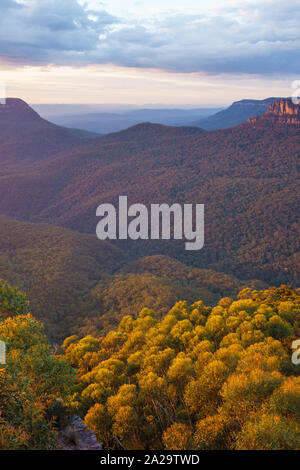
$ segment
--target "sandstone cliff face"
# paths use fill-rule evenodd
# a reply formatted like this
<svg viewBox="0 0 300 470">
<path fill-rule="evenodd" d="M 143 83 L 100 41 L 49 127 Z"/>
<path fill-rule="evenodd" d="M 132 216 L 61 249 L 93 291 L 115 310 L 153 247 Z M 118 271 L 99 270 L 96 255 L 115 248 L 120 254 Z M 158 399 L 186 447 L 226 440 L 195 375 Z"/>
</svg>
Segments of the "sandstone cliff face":
<svg viewBox="0 0 300 470">
<path fill-rule="evenodd" d="M 251 118 L 247 122 L 255 126 L 258 125 L 279 124 L 286 125 L 300 125 L 300 105 L 294 104 L 291 99 L 287 99 L 281 99 L 274 102 L 262 116 Z"/>
</svg>

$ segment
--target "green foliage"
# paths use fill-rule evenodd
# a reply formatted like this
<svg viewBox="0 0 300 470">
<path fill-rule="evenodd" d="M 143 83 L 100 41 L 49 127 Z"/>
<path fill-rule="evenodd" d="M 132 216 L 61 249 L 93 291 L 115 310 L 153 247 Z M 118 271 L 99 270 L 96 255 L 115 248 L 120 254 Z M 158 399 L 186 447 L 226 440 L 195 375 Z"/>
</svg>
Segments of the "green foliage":
<svg viewBox="0 0 300 470">
<path fill-rule="evenodd" d="M 190 427 L 185 424 L 179 423 L 175 423 L 169 427 L 163 434 L 162 438 L 165 450 L 187 450 L 191 449 L 192 443 L 193 442 L 192 437 L 192 431 Z"/>
<path fill-rule="evenodd" d="M 281 416 L 270 414 L 265 414 L 254 417 L 242 427 L 241 431 L 237 438 L 236 447 L 239 450 L 294 450 L 299 448 L 300 425 L 293 420 L 289 420 Z"/>
<path fill-rule="evenodd" d="M 204 202 L 210 209 L 205 221 L 205 246 L 201 251 L 190 253 L 185 251 L 181 242 L 157 241 L 137 241 L 119 244 L 133 259 L 163 253 L 186 264 L 232 274 L 243 280 L 256 278 L 271 284 L 296 283 L 299 278 L 299 232 L 298 207 L 299 175 L 298 162 L 300 151 L 299 126 L 279 125 L 254 126 L 248 123 L 234 128 L 209 132 L 187 127 L 175 128 L 150 124 L 142 124 L 121 132 L 95 139 L 75 140 L 66 135 L 66 131 L 45 124 L 16 113 L 13 120 L 1 119 L 1 160 L 0 213 L 33 221 L 41 220 L 80 231 L 94 234 L 96 225 L 95 208 L 103 201 L 116 202 L 120 194 L 128 194 L 129 204 L 139 202 L 147 205 L 164 202 L 170 204 L 180 201 L 190 203 Z"/>
<path fill-rule="evenodd" d="M 16 287 L 12 287 L 4 281 L 5 280 L 0 279 L 0 321 L 12 315 L 17 315 L 29 312 L 28 311 L 28 304 L 29 302 L 26 296 Z"/>
<path fill-rule="evenodd" d="M 218 301 L 223 295 L 235 295 L 242 284 L 233 276 L 211 270 L 189 267 L 166 256 L 151 256 L 132 263 L 123 251 L 108 243 L 99 241 L 95 236 L 82 234 L 62 228 L 39 224 L 25 223 L 0 216 L 0 237 L 1 241 L 0 262 L 0 274 L 11 283 L 19 286 L 28 295 L 32 314 L 39 320 L 44 322 L 47 334 L 51 341 L 60 342 L 67 336 L 74 333 L 82 335 L 92 334 L 97 335 L 105 333 L 113 327 L 125 316 L 139 311 L 144 307 L 155 309 L 158 315 L 163 315 L 179 300 L 184 299 L 191 303 L 200 297 L 209 304 Z M 0 286 L 0 300 L 3 312 L 0 309 L 0 319 L 8 315 L 27 313 L 24 294 L 17 295 L 13 288 L 7 287 L 4 281 Z M 16 304 L 9 304 L 13 298 Z"/>
<path fill-rule="evenodd" d="M 55 447 L 57 437 L 53 422 L 47 415 L 47 410 L 53 401 L 57 397 L 67 401 L 74 385 L 75 375 L 66 358 L 53 355 L 42 325 L 29 314 L 19 316 L 20 309 L 28 310 L 26 297 L 20 292 L 2 283 L 2 292 L 9 292 L 10 314 L 15 314 L 11 306 L 16 306 L 16 315 L 6 318 L 0 322 L 0 340 L 5 342 L 7 351 L 5 364 L 0 371 L 0 450 L 27 449 L 50 449 Z M 3 295 L 5 307 L 7 304 L 6 299 Z"/>
<path fill-rule="evenodd" d="M 51 340 L 61 340 L 80 327 L 82 318 L 99 314 L 101 306 L 94 301 L 89 295 L 95 283 L 107 276 L 110 271 L 116 269 L 122 260 L 123 256 L 122 252 L 116 248 L 89 235 L 79 234 L 70 230 L 41 224 L 26 223 L 5 218 L 0 215 L 0 237 L 1 241 L 0 262 L 0 273 L 10 284 L 17 285 L 29 296 L 31 312 L 34 316 L 45 323 L 46 331 Z M 1 282 L 0 287 L 0 301 L 2 305 L 0 312 L 0 318 L 4 316 L 27 313 L 25 296 L 16 290 Z M 11 305 L 12 299 L 15 303 Z"/>
</svg>

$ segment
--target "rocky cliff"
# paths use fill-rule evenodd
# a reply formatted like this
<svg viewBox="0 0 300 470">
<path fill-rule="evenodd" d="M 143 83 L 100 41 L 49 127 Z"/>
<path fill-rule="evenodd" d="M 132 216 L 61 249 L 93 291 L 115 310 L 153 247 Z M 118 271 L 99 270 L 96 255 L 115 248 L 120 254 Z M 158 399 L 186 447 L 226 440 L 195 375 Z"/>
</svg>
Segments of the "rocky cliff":
<svg viewBox="0 0 300 470">
<path fill-rule="evenodd" d="M 90 430 L 86 426 L 79 416 L 73 416 L 67 426 L 60 430 L 58 439 L 58 443 L 57 448 L 60 450 L 94 450 L 96 451 L 103 450 L 103 445 L 97 441 L 95 434 Z"/>
<path fill-rule="evenodd" d="M 300 105 L 294 104 L 291 99 L 287 98 L 288 99 L 280 99 L 271 104 L 267 110 L 262 116 L 250 118 L 247 122 L 254 125 L 254 126 L 259 125 L 277 124 L 282 125 L 300 125 Z"/>
</svg>

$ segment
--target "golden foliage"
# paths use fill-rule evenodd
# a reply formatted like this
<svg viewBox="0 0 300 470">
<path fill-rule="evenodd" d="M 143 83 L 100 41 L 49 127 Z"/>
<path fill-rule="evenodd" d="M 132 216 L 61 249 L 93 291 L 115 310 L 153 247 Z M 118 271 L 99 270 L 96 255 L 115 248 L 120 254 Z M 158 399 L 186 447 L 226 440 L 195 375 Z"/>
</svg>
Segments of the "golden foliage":
<svg viewBox="0 0 300 470">
<path fill-rule="evenodd" d="M 299 369 L 291 364 L 291 342 L 299 332 L 299 294 L 287 286 L 262 291 L 243 290 L 237 300 L 222 298 L 215 308 L 205 307 L 200 300 L 190 305 L 184 301 L 177 302 L 162 319 L 152 310 L 144 308 L 136 319 L 129 315 L 122 319 L 117 329 L 100 338 L 87 337 L 80 339 L 73 337 L 66 340 L 64 345 L 66 357 L 78 371 L 78 391 L 76 395 L 77 408 L 86 414 L 86 422 L 109 447 L 144 448 L 188 449 L 299 448 Z"/>
</svg>

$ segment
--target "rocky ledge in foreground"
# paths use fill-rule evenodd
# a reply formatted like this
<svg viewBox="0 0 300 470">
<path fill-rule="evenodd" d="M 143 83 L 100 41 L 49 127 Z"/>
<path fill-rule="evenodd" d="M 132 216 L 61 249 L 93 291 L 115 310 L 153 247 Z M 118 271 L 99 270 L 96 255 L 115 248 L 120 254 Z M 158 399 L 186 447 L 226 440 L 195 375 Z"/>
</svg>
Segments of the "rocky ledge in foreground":
<svg viewBox="0 0 300 470">
<path fill-rule="evenodd" d="M 73 416 L 70 420 L 69 424 L 59 432 L 58 441 L 58 449 L 61 450 L 103 450 L 103 444 L 98 442 L 95 435 L 92 431 L 88 429 L 82 420 L 79 416 Z"/>
</svg>

